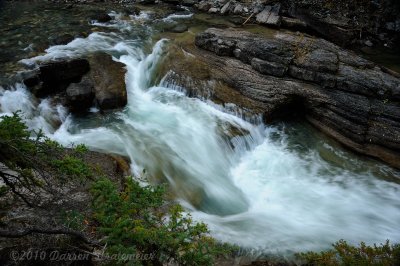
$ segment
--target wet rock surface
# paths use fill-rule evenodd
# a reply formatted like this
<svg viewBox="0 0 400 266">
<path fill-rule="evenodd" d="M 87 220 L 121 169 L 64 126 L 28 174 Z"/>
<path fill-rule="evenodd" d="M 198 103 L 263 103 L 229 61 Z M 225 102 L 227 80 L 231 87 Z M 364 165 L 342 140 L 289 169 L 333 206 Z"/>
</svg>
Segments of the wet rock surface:
<svg viewBox="0 0 400 266">
<path fill-rule="evenodd" d="M 123 64 L 112 60 L 111 56 L 105 53 L 97 53 L 90 56 L 88 59 L 84 58 L 70 60 L 50 62 L 39 65 L 38 69 L 31 72 L 27 73 L 24 82 L 27 87 L 38 97 L 45 97 L 58 95 L 62 102 L 66 104 L 72 112 L 83 112 L 92 106 L 97 105 L 102 110 L 107 110 L 125 107 L 127 101 L 127 97 L 125 81 L 125 76 L 126 70 Z"/>
<path fill-rule="evenodd" d="M 95 97 L 94 89 L 94 85 L 90 77 L 86 75 L 82 79 L 80 83 L 74 83 L 70 84 L 66 90 L 66 100 L 70 110 L 75 113 L 78 112 L 83 112 L 90 108 L 93 105 Z"/>
<path fill-rule="evenodd" d="M 393 75 L 383 72 L 381 68 L 368 61 L 325 40 L 287 33 L 278 33 L 271 37 L 265 37 L 241 31 L 231 30 L 209 29 L 203 33 L 197 35 L 195 41 L 197 46 L 210 52 L 199 52 L 197 56 L 207 62 L 212 69 L 213 77 L 221 80 L 237 90 L 243 95 L 262 104 L 266 120 L 301 112 L 311 124 L 340 142 L 358 152 L 379 158 L 395 166 L 400 167 L 400 99 L 400 79 Z"/>
<path fill-rule="evenodd" d="M 97 53 L 88 59 L 91 65 L 91 69 L 90 76 L 93 81 L 95 94 L 95 99 L 97 103 L 101 110 L 106 110 L 111 109 L 120 108 L 125 106 L 127 102 L 127 97 L 125 81 L 125 76 L 126 70 L 124 64 L 114 61 L 110 55 L 103 53 Z"/>
<path fill-rule="evenodd" d="M 29 78 L 24 81 L 25 85 L 31 88 L 34 94 L 39 97 L 43 97 L 64 91 L 70 83 L 79 81 L 83 75 L 87 73 L 90 69 L 89 62 L 85 59 L 76 59 L 72 60 L 59 61 L 44 63 L 40 65 L 38 71 L 38 75 Z"/>
</svg>

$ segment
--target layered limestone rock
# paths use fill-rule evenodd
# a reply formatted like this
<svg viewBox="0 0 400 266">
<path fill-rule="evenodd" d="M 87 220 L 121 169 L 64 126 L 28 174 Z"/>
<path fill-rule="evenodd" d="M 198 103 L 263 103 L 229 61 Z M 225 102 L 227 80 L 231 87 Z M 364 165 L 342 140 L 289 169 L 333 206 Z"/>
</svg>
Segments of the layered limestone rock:
<svg viewBox="0 0 400 266">
<path fill-rule="evenodd" d="M 313 125 L 355 151 L 379 158 L 400 168 L 400 79 L 370 62 L 327 41 L 291 33 L 278 33 L 270 37 L 261 36 L 242 31 L 230 30 L 209 29 L 203 33 L 197 35 L 195 42 L 197 46 L 210 52 L 200 52 L 196 55 L 212 68 L 213 77 L 226 83 L 246 97 L 262 104 L 266 120 L 270 120 L 284 115 L 303 112 L 306 119 Z"/>
</svg>

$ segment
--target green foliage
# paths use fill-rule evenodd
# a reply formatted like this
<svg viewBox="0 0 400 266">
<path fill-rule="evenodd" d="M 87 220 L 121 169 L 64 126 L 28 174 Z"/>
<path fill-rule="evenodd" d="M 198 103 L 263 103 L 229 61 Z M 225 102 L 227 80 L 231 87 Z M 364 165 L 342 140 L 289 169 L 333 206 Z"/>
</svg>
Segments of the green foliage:
<svg viewBox="0 0 400 266">
<path fill-rule="evenodd" d="M 76 149 L 66 150 L 59 144 L 45 137 L 42 131 L 30 131 L 23 122 L 18 112 L 10 116 L 4 116 L 0 118 L 0 161 L 5 166 L 4 170 L 0 170 L 0 177 L 9 189 L 30 206 L 37 204 L 41 200 L 43 193 L 57 193 L 55 187 L 60 182 L 65 183 L 72 179 L 84 180 L 92 176 L 91 169 L 82 161 L 82 156 L 87 150 L 85 146 L 79 144 Z"/>
<path fill-rule="evenodd" d="M 61 159 L 56 159 L 51 162 L 53 166 L 60 174 L 61 175 L 65 175 L 72 178 L 77 178 L 83 180 L 92 176 L 92 173 L 90 168 L 89 167 L 82 159 L 74 157 L 74 156 L 67 155 Z"/>
<path fill-rule="evenodd" d="M 345 240 L 341 240 L 333 244 L 333 250 L 323 251 L 318 253 L 316 252 L 309 252 L 297 254 L 297 257 L 308 265 L 319 266 L 337 266 L 341 265 L 348 266 L 393 266 L 400 265 L 400 245 L 390 245 L 388 239 L 385 244 L 368 246 L 362 241 L 358 247 L 350 245 Z"/>
<path fill-rule="evenodd" d="M 207 226 L 203 223 L 194 223 L 189 215 L 184 214 L 182 207 L 178 205 L 167 207 L 163 199 L 164 191 L 163 187 L 142 186 L 131 178 L 127 179 L 125 189 L 120 193 L 115 184 L 107 179 L 103 178 L 94 183 L 91 191 L 94 199 L 93 205 L 94 217 L 99 224 L 100 232 L 106 236 L 107 251 L 112 254 L 153 254 L 152 264 L 164 263 L 173 261 L 181 265 L 212 265 L 215 257 L 233 250 L 231 246 L 219 244 L 209 236 Z M 125 261 L 119 261 L 122 265 Z M 135 261 L 140 265 L 141 261 Z"/>
<path fill-rule="evenodd" d="M 85 219 L 84 215 L 79 212 L 75 210 L 65 210 L 67 211 L 63 211 L 62 214 L 63 224 L 68 228 L 79 231 L 83 231 L 85 228 Z"/>
<path fill-rule="evenodd" d="M 6 195 L 9 191 L 9 187 L 5 186 L 0 186 L 0 197 L 2 197 Z"/>
<path fill-rule="evenodd" d="M 88 152 L 88 147 L 87 149 L 86 145 L 82 144 L 79 144 L 74 147 L 74 151 L 78 154 L 82 155 Z"/>
</svg>

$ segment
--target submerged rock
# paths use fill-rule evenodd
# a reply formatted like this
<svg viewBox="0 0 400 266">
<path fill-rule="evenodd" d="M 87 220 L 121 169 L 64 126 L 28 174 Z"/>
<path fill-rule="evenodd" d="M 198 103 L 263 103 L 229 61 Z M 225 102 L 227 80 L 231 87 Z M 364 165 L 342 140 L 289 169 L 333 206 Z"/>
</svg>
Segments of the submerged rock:
<svg viewBox="0 0 400 266">
<path fill-rule="evenodd" d="M 101 23 L 104 23 L 112 20 L 112 17 L 110 16 L 105 12 L 101 12 L 97 14 L 96 14 L 91 17 L 92 20 L 95 20 Z"/>
<path fill-rule="evenodd" d="M 209 29 L 203 33 L 197 35 L 195 42 L 197 46 L 210 52 L 198 52 L 198 59 L 202 58 L 212 69 L 213 78 L 220 80 L 237 90 L 246 97 L 259 102 L 263 106 L 265 119 L 269 120 L 280 117 L 284 114 L 303 113 L 305 119 L 319 129 L 355 151 L 379 158 L 395 166 L 400 167 L 400 84 L 400 78 L 383 71 L 371 62 L 361 58 L 325 40 L 287 33 L 278 33 L 271 37 L 267 37 L 240 31 L 230 30 Z"/>
<path fill-rule="evenodd" d="M 74 40 L 74 36 L 73 36 L 70 34 L 64 34 L 56 37 L 52 40 L 52 44 L 57 45 L 63 45 L 67 44 L 72 41 Z"/>
<path fill-rule="evenodd" d="M 182 33 L 187 31 L 188 30 L 188 26 L 184 24 L 180 24 L 176 25 L 172 27 L 169 29 L 167 30 L 174 33 Z"/>
</svg>

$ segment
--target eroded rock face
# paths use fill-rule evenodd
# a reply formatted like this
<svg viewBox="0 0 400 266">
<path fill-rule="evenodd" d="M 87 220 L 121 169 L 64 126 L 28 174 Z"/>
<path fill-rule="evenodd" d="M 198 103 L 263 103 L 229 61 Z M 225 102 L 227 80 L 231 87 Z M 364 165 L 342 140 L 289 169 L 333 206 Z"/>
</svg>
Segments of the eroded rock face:
<svg viewBox="0 0 400 266">
<path fill-rule="evenodd" d="M 209 29 L 203 33 L 197 35 L 195 42 L 197 46 L 210 52 L 199 52 L 197 56 L 207 62 L 213 69 L 213 77 L 225 82 L 245 96 L 261 103 L 267 120 L 278 117 L 282 114 L 293 113 L 303 111 L 306 119 L 322 131 L 333 137 L 343 144 L 359 152 L 379 158 L 400 168 L 400 79 L 383 71 L 372 63 L 325 40 L 287 33 L 278 33 L 272 37 L 264 37 L 246 32 L 230 30 Z"/>
</svg>

